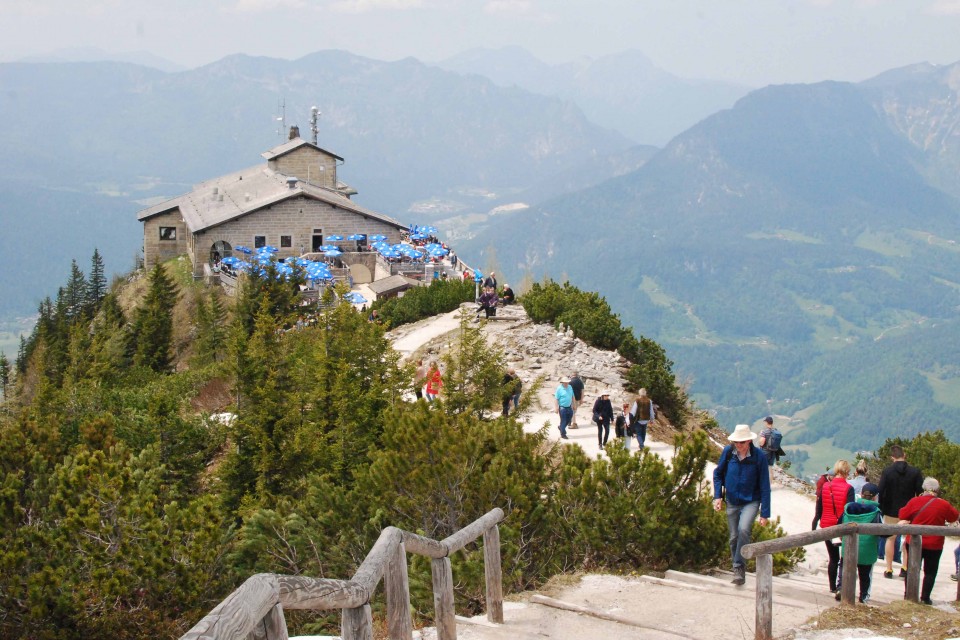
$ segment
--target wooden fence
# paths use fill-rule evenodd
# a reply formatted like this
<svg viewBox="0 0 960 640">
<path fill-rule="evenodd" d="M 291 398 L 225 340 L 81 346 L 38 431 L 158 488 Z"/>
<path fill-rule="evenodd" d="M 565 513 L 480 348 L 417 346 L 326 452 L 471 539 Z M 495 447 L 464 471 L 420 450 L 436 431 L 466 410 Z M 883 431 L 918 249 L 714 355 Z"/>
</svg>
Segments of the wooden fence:
<svg viewBox="0 0 960 640">
<path fill-rule="evenodd" d="M 929 535 L 952 537 L 960 537 L 960 529 L 929 525 L 871 524 L 848 523 L 746 545 L 742 549 L 743 558 L 756 558 L 756 611 L 755 640 L 772 640 L 773 594 L 772 574 L 773 566 L 772 554 L 783 551 L 839 537 L 843 538 L 845 548 L 842 560 L 841 603 L 855 607 L 857 601 L 856 592 L 858 581 L 857 562 L 859 541 L 858 534 L 877 535 L 884 536 L 910 534 L 911 538 L 908 548 L 908 565 L 904 599 L 918 603 L 921 578 L 920 573 L 922 536 Z M 958 584 L 958 599 L 960 599 L 960 584 Z"/>
<path fill-rule="evenodd" d="M 452 568 L 449 556 L 481 536 L 483 541 L 486 587 L 487 619 L 496 623 L 503 623 L 503 602 L 499 531 L 498 524 L 504 517 L 503 510 L 496 508 L 441 542 L 392 527 L 384 529 L 372 549 L 350 580 L 324 579 L 272 574 L 257 574 L 248 579 L 183 636 L 180 640 L 286 640 L 288 635 L 283 611 L 291 609 L 327 610 L 342 609 L 341 640 L 372 640 L 372 615 L 370 601 L 379 583 L 383 578 L 387 609 L 387 628 L 391 640 L 412 640 L 412 630 L 406 552 L 413 553 L 431 558 L 432 580 L 438 640 L 456 640 Z"/>
</svg>

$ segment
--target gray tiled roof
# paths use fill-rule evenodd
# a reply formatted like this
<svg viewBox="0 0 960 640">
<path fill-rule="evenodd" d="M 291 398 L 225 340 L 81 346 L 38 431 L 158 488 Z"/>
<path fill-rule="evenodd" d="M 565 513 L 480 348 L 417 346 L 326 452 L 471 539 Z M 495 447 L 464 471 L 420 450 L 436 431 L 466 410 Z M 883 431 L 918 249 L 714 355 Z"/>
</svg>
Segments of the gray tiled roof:
<svg viewBox="0 0 960 640">
<path fill-rule="evenodd" d="M 197 232 L 225 223 L 292 197 L 305 196 L 394 225 L 398 228 L 405 228 L 400 222 L 383 214 L 361 207 L 336 191 L 301 181 L 292 189 L 287 184 L 287 176 L 259 165 L 200 183 L 191 192 L 141 210 L 137 215 L 140 221 L 178 208 L 191 232 Z"/>
<path fill-rule="evenodd" d="M 418 280 L 406 277 L 398 274 L 387 277 L 370 283 L 368 286 L 375 294 L 379 295 L 399 289 L 420 286 L 425 286 L 425 283 Z"/>
<path fill-rule="evenodd" d="M 289 141 L 261 154 L 261 156 L 269 161 L 284 155 L 305 145 L 320 151 L 325 154 L 333 157 L 343 162 L 343 158 L 331 152 L 311 143 L 299 138 L 295 138 Z"/>
</svg>

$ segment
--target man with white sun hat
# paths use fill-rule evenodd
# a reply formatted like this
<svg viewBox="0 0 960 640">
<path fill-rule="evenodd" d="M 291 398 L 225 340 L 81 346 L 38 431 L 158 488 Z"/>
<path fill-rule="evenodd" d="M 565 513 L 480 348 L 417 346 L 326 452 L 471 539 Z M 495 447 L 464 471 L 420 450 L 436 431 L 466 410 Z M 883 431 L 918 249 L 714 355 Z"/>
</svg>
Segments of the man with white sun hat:
<svg viewBox="0 0 960 640">
<path fill-rule="evenodd" d="M 750 542 L 753 523 L 759 513 L 761 526 L 765 526 L 770 516 L 770 482 L 766 455 L 761 448 L 754 446 L 753 441 L 757 436 L 748 425 L 739 424 L 727 439 L 732 443 L 724 448 L 714 473 L 714 508 L 719 512 L 725 500 L 734 576 L 733 585 L 743 585 L 745 581 L 746 565 L 741 553 L 742 547 Z"/>
</svg>

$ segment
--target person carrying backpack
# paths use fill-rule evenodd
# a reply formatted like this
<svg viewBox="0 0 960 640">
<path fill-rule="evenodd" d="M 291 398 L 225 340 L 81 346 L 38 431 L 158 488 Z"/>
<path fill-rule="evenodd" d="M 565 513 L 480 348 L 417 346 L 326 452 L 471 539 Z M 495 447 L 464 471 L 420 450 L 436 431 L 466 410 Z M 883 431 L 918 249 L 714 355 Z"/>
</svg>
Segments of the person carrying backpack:
<svg viewBox="0 0 960 640">
<path fill-rule="evenodd" d="M 775 462 L 778 458 L 782 436 L 781 432 L 773 426 L 774 422 L 772 416 L 767 416 L 764 420 L 765 426 L 759 435 L 759 444 L 766 455 L 769 469 L 769 473 L 771 484 L 773 481 L 773 474 L 772 469 Z"/>
<path fill-rule="evenodd" d="M 734 577 L 732 582 L 739 587 L 745 583 L 746 564 L 741 552 L 742 547 L 751 541 L 753 523 L 759 513 L 759 524 L 766 527 L 771 512 L 769 474 L 764 472 L 766 468 L 766 457 L 762 450 L 752 443 L 756 436 L 747 424 L 740 424 L 728 438 L 731 443 L 724 448 L 713 474 L 714 509 L 719 512 L 725 502 Z"/>
<path fill-rule="evenodd" d="M 867 482 L 862 486 L 860 495 L 855 502 L 845 504 L 842 522 L 867 523 L 882 523 L 882 517 L 876 497 L 880 491 L 876 484 Z M 859 534 L 857 564 L 859 583 L 859 593 L 858 602 L 865 603 L 869 600 L 872 581 L 871 571 L 878 558 L 878 535 Z M 842 572 L 838 575 L 836 599 L 841 600 Z M 842 556 L 846 554 L 846 536 L 843 540 Z"/>
</svg>

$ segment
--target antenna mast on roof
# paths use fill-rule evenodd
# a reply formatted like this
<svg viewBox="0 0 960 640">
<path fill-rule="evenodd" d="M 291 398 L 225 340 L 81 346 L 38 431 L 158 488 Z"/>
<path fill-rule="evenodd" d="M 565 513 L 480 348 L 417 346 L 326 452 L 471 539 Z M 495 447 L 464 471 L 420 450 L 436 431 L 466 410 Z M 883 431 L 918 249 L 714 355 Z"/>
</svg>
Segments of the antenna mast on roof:
<svg viewBox="0 0 960 640">
<path fill-rule="evenodd" d="M 311 109 L 311 125 L 312 143 L 317 146 L 318 143 L 318 120 L 319 112 L 318 107 L 314 106 Z"/>
<path fill-rule="evenodd" d="M 277 130 L 278 138 L 286 134 L 287 130 L 285 122 L 285 98 L 281 101 L 278 97 L 278 107 L 277 111 L 281 114 L 275 117 L 275 121 L 279 122 L 280 124 Z"/>
</svg>

